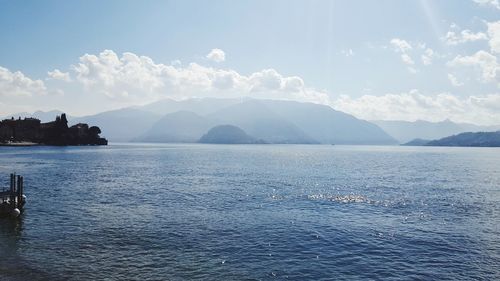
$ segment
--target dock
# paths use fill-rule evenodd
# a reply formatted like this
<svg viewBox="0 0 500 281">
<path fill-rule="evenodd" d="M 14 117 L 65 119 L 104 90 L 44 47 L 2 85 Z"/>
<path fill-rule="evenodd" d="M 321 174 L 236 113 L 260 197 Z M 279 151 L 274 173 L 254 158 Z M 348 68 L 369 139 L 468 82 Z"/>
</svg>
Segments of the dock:
<svg viewBox="0 0 500 281">
<path fill-rule="evenodd" d="M 10 177 L 10 188 L 7 190 L 3 189 L 0 193 L 0 216 L 4 217 L 9 216 L 15 218 L 19 217 L 23 211 L 23 208 L 26 202 L 26 197 L 24 194 L 24 184 L 23 177 L 19 175 L 11 174 Z"/>
</svg>

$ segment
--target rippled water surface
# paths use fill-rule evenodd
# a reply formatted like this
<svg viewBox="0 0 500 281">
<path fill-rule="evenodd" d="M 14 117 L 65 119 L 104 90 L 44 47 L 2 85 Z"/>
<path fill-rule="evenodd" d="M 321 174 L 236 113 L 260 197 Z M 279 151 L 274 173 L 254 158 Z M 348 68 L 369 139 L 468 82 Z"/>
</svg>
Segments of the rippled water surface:
<svg viewBox="0 0 500 281">
<path fill-rule="evenodd" d="M 3 187 L 8 185 L 8 174 L 14 171 L 25 176 L 25 187 L 28 200 L 25 213 L 19 222 L 0 218 L 0 280 L 327 280 L 500 280 L 500 150 L 484 148 L 433 148 L 338 146 L 220 145 L 116 145 L 105 147 L 52 148 L 48 147 L 0 148 L 0 179 Z"/>
</svg>

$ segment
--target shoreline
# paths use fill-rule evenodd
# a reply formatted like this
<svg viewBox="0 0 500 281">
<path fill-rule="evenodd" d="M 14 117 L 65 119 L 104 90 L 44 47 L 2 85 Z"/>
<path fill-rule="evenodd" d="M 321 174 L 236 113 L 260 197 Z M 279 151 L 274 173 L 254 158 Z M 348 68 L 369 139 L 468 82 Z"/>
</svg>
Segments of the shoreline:
<svg viewBox="0 0 500 281">
<path fill-rule="evenodd" d="M 37 146 L 42 144 L 31 142 L 10 142 L 8 143 L 0 143 L 0 146 L 15 146 L 13 147 L 20 146 Z"/>
<path fill-rule="evenodd" d="M 0 143 L 0 147 L 25 147 L 40 146 L 59 147 L 79 146 L 106 146 L 108 145 L 90 144 L 77 144 L 59 145 L 55 145 L 42 143 L 26 142 L 15 142 L 13 143 Z"/>
</svg>

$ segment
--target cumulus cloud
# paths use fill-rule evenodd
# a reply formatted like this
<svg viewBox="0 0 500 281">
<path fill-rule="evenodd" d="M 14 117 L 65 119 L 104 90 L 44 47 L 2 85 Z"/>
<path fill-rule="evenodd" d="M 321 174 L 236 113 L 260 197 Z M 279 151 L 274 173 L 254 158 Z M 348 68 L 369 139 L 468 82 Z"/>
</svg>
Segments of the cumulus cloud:
<svg viewBox="0 0 500 281">
<path fill-rule="evenodd" d="M 171 65 L 156 63 L 150 58 L 145 56 L 138 56 L 132 53 L 124 53 L 121 57 L 110 50 L 106 50 L 97 55 L 86 54 L 80 58 L 80 62 L 73 66 L 74 78 L 90 92 L 99 92 L 112 99 L 124 101 L 145 103 L 167 97 L 180 99 L 194 97 L 234 97 L 247 96 L 284 99 L 295 99 L 316 102 L 325 102 L 329 98 L 326 93 L 305 86 L 304 81 L 299 77 L 294 76 L 288 77 L 282 75 L 274 69 L 266 69 L 246 75 L 241 74 L 234 70 L 208 67 L 195 63 L 191 63 L 184 67 L 179 64 Z"/>
<path fill-rule="evenodd" d="M 491 51 L 496 53 L 500 53 L 500 21 L 496 21 L 498 22 L 493 22 L 487 23 L 488 29 L 488 34 L 490 38 L 489 40 L 489 44 Z"/>
<path fill-rule="evenodd" d="M 496 94 L 477 96 L 472 96 L 461 98 L 448 93 L 442 93 L 435 95 L 425 95 L 416 90 L 398 94 L 387 94 L 379 96 L 371 95 L 364 95 L 358 98 L 354 98 L 344 95 L 332 102 L 334 108 L 354 115 L 360 118 L 371 120 L 401 120 L 414 121 L 419 119 L 433 121 L 439 121 L 449 118 L 458 122 L 468 122 L 491 125 L 500 123 L 500 95 Z"/>
<path fill-rule="evenodd" d="M 494 7 L 498 9 L 500 9 L 500 1 L 498 0 L 473 0 L 473 2 L 474 2 L 481 5 L 488 5 Z"/>
<path fill-rule="evenodd" d="M 458 56 L 448 63 L 449 66 L 468 66 L 473 67 L 480 72 L 480 80 L 483 82 L 496 82 L 500 88 L 500 66 L 498 62 L 496 57 L 490 53 L 483 50 L 481 50 L 470 56 Z"/>
<path fill-rule="evenodd" d="M 452 60 L 448 62 L 448 66 L 457 67 L 462 66 L 475 68 L 474 69 L 479 73 L 478 80 L 485 83 L 494 82 L 500 89 L 500 66 L 496 53 L 500 53 L 500 21 L 495 22 L 485 22 L 487 26 L 487 34 L 481 32 L 474 34 L 467 30 L 461 32 L 462 36 L 458 37 L 448 36 L 448 43 L 451 44 L 460 43 L 477 40 L 487 40 L 491 51 L 484 50 L 480 50 L 471 55 L 458 55 Z M 484 4 L 489 1 L 476 1 Z M 452 25 L 452 28 L 459 28 L 455 25 Z M 449 31 L 447 35 L 451 35 Z"/>
<path fill-rule="evenodd" d="M 393 38 L 390 42 L 392 46 L 393 46 L 395 50 L 402 53 L 406 53 L 408 51 L 412 49 L 412 47 L 410 43 L 409 43 L 405 40 L 397 38 Z"/>
<path fill-rule="evenodd" d="M 34 80 L 26 76 L 20 71 L 12 72 L 8 69 L 0 66 L 0 97 L 11 96 L 30 96 L 34 95 L 45 94 L 47 91 L 45 84 L 40 80 Z"/>
<path fill-rule="evenodd" d="M 462 43 L 478 41 L 479 40 L 486 40 L 489 38 L 488 37 L 485 33 L 481 32 L 474 33 L 467 29 L 466 30 L 462 30 L 461 32 L 450 31 L 446 33 L 445 41 L 447 45 L 457 45 Z"/>
<path fill-rule="evenodd" d="M 110 50 L 106 50 L 97 55 L 86 54 L 80 57 L 80 63 L 72 67 L 75 74 L 76 80 L 84 85 L 86 89 L 91 89 L 102 93 L 112 98 L 127 97 L 131 95 L 142 95 L 146 97 L 150 95 L 163 86 L 163 81 L 159 78 L 162 73 L 167 73 L 172 70 L 162 65 L 155 64 L 150 58 L 142 56 L 138 56 L 132 53 L 124 53 L 120 59 L 117 54 Z"/>
<path fill-rule="evenodd" d="M 53 71 L 48 71 L 47 73 L 49 77 L 48 79 L 61 80 L 61 81 L 70 82 L 71 80 L 70 76 L 68 72 L 62 72 L 58 69 L 54 69 Z"/>
<path fill-rule="evenodd" d="M 395 52 L 400 54 L 401 61 L 406 65 L 409 72 L 414 74 L 418 72 L 418 70 L 414 67 L 415 63 L 414 59 L 410 56 L 409 52 L 413 50 L 414 49 L 412 45 L 408 42 L 405 40 L 397 38 L 393 38 L 390 42 Z M 421 49 L 425 48 L 425 44 L 417 44 L 416 47 L 417 49 Z M 426 56 L 426 62 L 432 61 L 430 56 Z"/>
<path fill-rule="evenodd" d="M 212 49 L 206 56 L 206 58 L 213 61 L 218 63 L 221 62 L 225 61 L 225 53 L 223 50 L 215 48 L 216 49 Z"/>
<path fill-rule="evenodd" d="M 255 73 L 250 76 L 250 80 L 252 87 L 252 91 L 256 91 L 277 90 L 282 87 L 282 79 L 280 74 L 276 70 L 272 69 L 266 69 L 260 72 Z"/>
<path fill-rule="evenodd" d="M 203 65 L 196 63 L 182 64 L 178 62 L 167 64 L 156 62 L 146 56 L 140 56 L 129 52 L 118 54 L 111 50 L 105 50 L 97 54 L 86 54 L 80 57 L 76 64 L 70 67 L 70 71 L 66 73 L 56 69 L 48 73 L 50 79 L 69 80 L 62 86 L 69 95 L 59 96 L 49 94 L 59 90 L 51 88 L 47 89 L 42 81 L 29 78 L 19 72 L 12 72 L 5 68 L 0 68 L 0 98 L 7 94 L 24 97 L 41 93 L 50 93 L 45 96 L 38 95 L 38 102 L 28 103 L 35 109 L 57 102 L 65 111 L 70 104 L 76 110 L 88 110 L 88 106 L 95 106 L 95 110 L 101 111 L 126 106 L 144 104 L 166 98 L 181 99 L 207 97 L 232 98 L 243 96 L 247 97 L 292 100 L 325 104 L 364 119 L 398 119 L 407 120 L 424 119 L 435 121 L 450 118 L 456 121 L 463 121 L 487 124 L 492 123 L 500 123 L 500 96 L 495 94 L 458 97 L 445 93 L 434 95 L 425 95 L 414 89 L 406 93 L 377 95 L 372 92 L 365 92 L 363 96 L 355 98 L 344 95 L 334 99 L 327 93 L 307 85 L 300 76 L 285 76 L 273 68 L 265 69 L 248 74 L 242 74 L 235 70 Z M 478 69 L 482 80 L 498 81 L 498 63 L 495 56 L 485 51 L 481 51 L 471 56 L 458 56 L 449 64 L 455 66 L 470 66 Z M 436 55 L 423 45 L 416 45 L 413 51 L 422 53 L 422 62 L 432 62 L 432 57 Z M 6 97 L 1 100 L 4 107 L 26 104 L 26 98 L 13 99 Z M 404 55 L 410 48 L 404 43 L 398 41 L 397 46 L 399 55 Z M 455 87 L 462 84 L 451 73 L 448 78 Z M 412 67 L 416 62 L 409 57 L 413 64 L 408 61 L 407 65 L 410 71 L 418 71 Z M 80 99 L 87 107 L 80 104 L 74 105 L 75 99 Z M 47 82 L 48 87 L 54 84 Z"/>
</svg>

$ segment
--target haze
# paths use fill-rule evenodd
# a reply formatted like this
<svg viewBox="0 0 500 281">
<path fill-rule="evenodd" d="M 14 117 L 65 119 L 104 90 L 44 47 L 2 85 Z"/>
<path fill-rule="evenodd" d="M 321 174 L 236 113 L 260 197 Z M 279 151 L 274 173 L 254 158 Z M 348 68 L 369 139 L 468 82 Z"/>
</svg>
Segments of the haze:
<svg viewBox="0 0 500 281">
<path fill-rule="evenodd" d="M 95 1 L 75 2 L 70 5 L 63 1 L 26 2 L 2 1 L 0 12 L 0 38 L 0 116 L 24 112 L 60 110 L 74 116 L 83 116 L 132 106 L 141 106 L 165 99 L 183 100 L 193 98 L 242 98 L 285 100 L 322 104 L 364 120 L 442 121 L 448 119 L 454 122 L 481 125 L 500 125 L 500 69 L 498 58 L 500 51 L 500 6 L 496 0 L 444 1 L 383 1 L 184 1 L 180 2 L 162 1 L 135 2 L 131 1 Z"/>
</svg>

